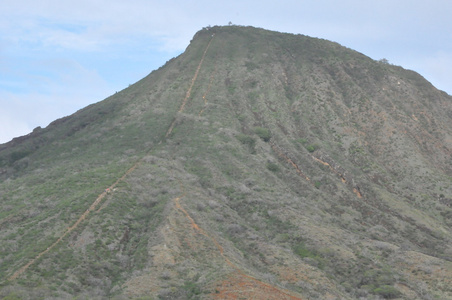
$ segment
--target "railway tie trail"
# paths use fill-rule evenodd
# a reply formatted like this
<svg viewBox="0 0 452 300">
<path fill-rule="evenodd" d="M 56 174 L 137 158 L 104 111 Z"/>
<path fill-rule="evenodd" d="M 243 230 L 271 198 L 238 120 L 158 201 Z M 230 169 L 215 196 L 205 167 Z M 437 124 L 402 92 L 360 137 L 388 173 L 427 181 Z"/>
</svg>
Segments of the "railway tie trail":
<svg viewBox="0 0 452 300">
<path fill-rule="evenodd" d="M 216 66 L 215 69 L 212 73 L 210 77 L 209 82 L 207 89 L 203 95 L 202 98 L 204 101 L 204 105 L 202 109 L 200 111 L 198 115 L 199 116 L 201 116 L 205 110 L 208 104 L 207 95 L 210 91 L 212 84 L 216 74 L 217 68 L 216 70 Z"/>
<path fill-rule="evenodd" d="M 191 83 L 188 89 L 180 107 L 178 111 L 179 113 L 184 111 L 186 103 L 187 103 L 190 97 L 192 89 L 195 83 L 203 63 L 208 50 L 215 35 L 213 35 L 205 49 L 205 50 L 199 63 L 196 70 L 194 75 L 191 81 Z M 175 117 L 169 128 L 165 136 L 166 139 L 172 132 L 176 123 L 176 119 Z"/>
<path fill-rule="evenodd" d="M 65 237 L 76 229 L 103 200 L 109 191 L 114 191 L 112 190 L 142 163 L 144 158 L 152 149 L 151 147 L 141 158 L 137 161 L 119 178 L 103 192 L 99 195 L 86 211 L 80 216 L 72 226 L 68 227 L 58 239 L 43 251 L 38 254 L 21 267 L 10 276 L 8 277 L 7 281 L 12 281 L 16 279 L 21 275 L 32 265 L 38 260 L 58 245 Z M 213 35 L 206 47 L 194 75 L 191 80 L 191 83 L 182 102 L 178 112 L 182 112 L 184 109 L 187 102 L 190 97 L 191 91 L 195 83 L 207 52 L 214 37 Z M 167 138 L 171 133 L 175 125 L 175 119 L 169 127 L 164 138 Z M 162 144 L 161 140 L 158 144 Z"/>
</svg>

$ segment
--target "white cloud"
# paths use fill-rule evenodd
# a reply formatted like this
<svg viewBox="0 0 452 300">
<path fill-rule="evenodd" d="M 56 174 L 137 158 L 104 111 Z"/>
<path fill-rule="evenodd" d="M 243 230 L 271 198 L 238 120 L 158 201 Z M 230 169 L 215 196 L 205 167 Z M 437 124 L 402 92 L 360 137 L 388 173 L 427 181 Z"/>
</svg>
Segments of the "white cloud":
<svg viewBox="0 0 452 300">
<path fill-rule="evenodd" d="M 132 39 L 141 38 L 162 38 L 162 41 L 169 41 L 167 47 L 174 48 L 175 43 L 180 47 L 182 43 L 177 43 L 174 39 L 186 39 L 188 34 L 193 34 L 193 30 L 187 24 L 193 23 L 194 28 L 201 29 L 195 22 L 191 22 L 192 17 L 185 8 L 189 9 L 192 4 L 183 2 L 141 1 L 94 1 L 90 0 L 76 1 L 15 1 L 7 0 L 2 3 L 0 27 L 4 39 L 9 38 L 17 44 L 26 43 L 39 47 L 60 47 L 64 49 L 71 49 L 89 51 L 99 50 L 109 46 L 120 44 Z"/>
<path fill-rule="evenodd" d="M 14 131 L 14 127 L 29 130 L 36 126 L 44 126 L 54 119 L 70 113 L 88 104 L 98 101 L 136 81 L 140 75 L 148 73 L 185 49 L 196 31 L 207 25 L 225 25 L 230 21 L 235 24 L 248 25 L 286 32 L 299 33 L 332 40 L 359 51 L 375 59 L 386 58 L 391 62 L 417 71 L 440 88 L 452 93 L 452 87 L 449 81 L 452 68 L 452 33 L 450 23 L 452 12 L 452 2 L 423 0 L 382 0 L 370 2 L 359 0 L 317 0 L 262 0 L 196 1 L 174 0 L 161 1 L 153 0 L 81 0 L 77 1 L 57 0 L 2 0 L 0 14 L 0 104 L 9 110 L 1 110 L 0 132 Z"/>
</svg>

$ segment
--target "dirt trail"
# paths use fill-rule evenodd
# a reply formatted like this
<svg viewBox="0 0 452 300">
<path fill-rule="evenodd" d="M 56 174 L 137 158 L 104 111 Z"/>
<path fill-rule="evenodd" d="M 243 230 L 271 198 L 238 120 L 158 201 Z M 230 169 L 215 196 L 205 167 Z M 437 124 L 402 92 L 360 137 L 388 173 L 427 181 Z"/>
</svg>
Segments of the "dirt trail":
<svg viewBox="0 0 452 300">
<path fill-rule="evenodd" d="M 11 275 L 8 279 L 10 281 L 14 280 L 26 271 L 30 266 L 47 253 L 59 244 L 66 236 L 77 228 L 81 222 L 85 220 L 92 210 L 93 212 L 99 204 L 106 195 L 115 188 L 118 183 L 122 181 L 142 163 L 144 155 L 131 167 L 125 173 L 103 192 L 102 192 L 90 206 L 79 218 L 72 226 L 68 227 L 62 235 L 52 244 L 45 250 L 41 252 L 27 263 Z M 191 81 L 190 87 L 188 89 L 178 112 L 182 112 L 190 96 L 191 91 L 196 80 L 200 70 L 208 49 L 213 39 L 214 35 L 213 35 L 205 49 L 202 57 L 199 63 L 195 73 Z M 170 126 L 165 136 L 168 137 L 171 133 L 175 125 L 175 119 Z M 161 140 L 159 144 L 162 142 Z"/>
<path fill-rule="evenodd" d="M 191 83 L 182 102 L 182 103 L 178 112 L 183 112 L 186 104 L 191 95 L 191 91 L 195 83 L 202 65 L 207 52 L 213 39 L 214 35 L 215 34 L 213 34 L 211 39 L 206 47 L 202 57 L 200 61 L 193 77 L 191 81 Z M 165 136 L 166 138 L 170 135 L 173 130 L 176 123 L 176 117 L 171 124 Z"/>
<path fill-rule="evenodd" d="M 206 91 L 203 95 L 202 98 L 204 101 L 204 105 L 202 109 L 200 111 L 198 115 L 200 117 L 206 108 L 208 103 L 206 96 L 207 98 L 207 95 L 210 91 L 213 81 L 214 78 L 216 74 L 216 67 L 215 69 L 212 73 L 210 77 L 208 87 Z"/>
<path fill-rule="evenodd" d="M 282 150 L 281 150 L 272 142 L 270 142 L 270 144 L 273 150 L 282 158 L 294 167 L 297 173 L 302 177 L 312 184 L 312 183 L 309 177 L 303 173 L 296 163 L 285 154 L 284 154 Z"/>
<path fill-rule="evenodd" d="M 198 225 L 190 215 L 182 206 L 180 203 L 181 199 L 186 196 L 186 192 L 183 189 L 182 183 L 181 187 L 183 191 L 182 195 L 173 199 L 176 208 L 180 210 L 186 217 L 190 223 L 192 228 L 202 235 L 209 239 L 214 243 L 218 250 L 220 254 L 228 265 L 235 271 L 234 279 L 238 279 L 241 277 L 246 280 L 240 280 L 237 284 L 238 288 L 242 286 L 247 287 L 248 291 L 242 291 L 238 289 L 233 292 L 240 294 L 244 292 L 255 296 L 259 294 L 264 290 L 267 294 L 268 299 L 282 299 L 301 300 L 301 298 L 293 296 L 288 292 L 282 290 L 273 285 L 263 282 L 247 274 L 240 268 L 229 259 L 224 253 L 224 249 L 216 239 L 212 236 L 207 233 L 203 228 Z M 253 286 L 253 288 L 249 290 L 249 286 Z"/>
<path fill-rule="evenodd" d="M 33 263 L 55 247 L 70 233 L 77 228 L 80 223 L 90 214 L 90 212 L 95 210 L 98 205 L 102 200 L 108 193 L 110 191 L 114 189 L 118 183 L 122 181 L 129 174 L 142 162 L 138 161 L 130 168 L 114 183 L 110 186 L 96 198 L 96 199 L 91 205 L 79 218 L 72 226 L 68 227 L 64 233 L 51 245 L 32 259 L 25 265 L 18 270 L 12 275 L 7 280 L 14 280 L 29 268 Z"/>
<path fill-rule="evenodd" d="M 287 162 L 294 168 L 298 174 L 312 184 L 313 184 L 308 176 L 304 174 L 295 162 L 291 159 L 281 150 L 279 148 L 274 142 L 270 142 L 270 144 L 272 148 L 278 155 L 279 156 Z M 329 163 L 322 160 L 312 155 L 311 154 L 311 158 L 315 161 L 320 163 L 328 167 L 331 171 L 339 176 L 344 184 L 348 184 L 348 183 L 345 177 L 342 173 L 338 171 L 331 165 Z M 362 192 L 360 191 L 359 187 L 355 186 L 354 188 L 353 186 L 353 191 L 356 195 L 358 198 L 362 198 L 363 196 Z"/>
<path fill-rule="evenodd" d="M 329 163 L 313 155 L 311 155 L 312 159 L 326 166 L 334 173 L 338 175 L 341 179 L 342 183 L 351 185 L 349 184 L 352 184 L 346 180 L 344 173 L 338 170 Z M 353 192 L 355 193 L 358 198 L 362 198 L 363 196 L 361 192 L 357 186 L 353 186 L 355 187 L 352 187 Z"/>
</svg>

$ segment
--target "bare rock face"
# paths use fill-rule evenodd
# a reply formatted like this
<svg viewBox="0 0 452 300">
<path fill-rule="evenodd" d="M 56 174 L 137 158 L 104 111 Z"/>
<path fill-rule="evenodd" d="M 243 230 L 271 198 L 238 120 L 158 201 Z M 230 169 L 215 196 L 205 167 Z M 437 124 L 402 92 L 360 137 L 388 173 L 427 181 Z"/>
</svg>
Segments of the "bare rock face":
<svg viewBox="0 0 452 300">
<path fill-rule="evenodd" d="M 75 297 L 82 299 L 381 299 L 452 299 L 452 184 L 452 97 L 436 89 L 417 73 L 379 61 L 329 41 L 247 27 L 207 27 L 197 33 L 184 53 L 121 92 L 0 147 L 0 296 L 18 299 L 64 299 Z"/>
</svg>

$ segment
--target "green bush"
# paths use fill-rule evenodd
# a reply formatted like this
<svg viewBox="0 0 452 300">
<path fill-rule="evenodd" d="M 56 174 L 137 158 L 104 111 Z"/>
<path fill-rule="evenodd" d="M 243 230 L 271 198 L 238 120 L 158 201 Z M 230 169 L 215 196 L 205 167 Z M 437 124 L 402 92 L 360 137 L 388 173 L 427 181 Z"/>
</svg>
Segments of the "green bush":
<svg viewBox="0 0 452 300">
<path fill-rule="evenodd" d="M 296 254 L 302 258 L 308 257 L 312 258 L 316 257 L 316 254 L 305 247 L 304 243 L 298 243 L 294 248 L 294 250 L 295 254 Z"/>
<path fill-rule="evenodd" d="M 369 291 L 370 293 L 382 296 L 383 297 L 389 299 L 395 298 L 399 296 L 400 292 L 391 285 L 395 280 L 395 275 L 391 269 L 387 267 L 381 269 L 371 269 L 366 271 L 362 274 L 361 283 L 361 288 Z"/>
<path fill-rule="evenodd" d="M 183 287 L 183 288 L 186 292 L 188 298 L 191 299 L 194 297 L 198 296 L 197 295 L 201 294 L 201 290 L 199 286 L 195 283 L 194 282 L 186 281 Z"/>
<path fill-rule="evenodd" d="M 280 169 L 278 165 L 274 163 L 267 163 L 266 165 L 267 169 L 273 172 L 278 172 Z"/>
<path fill-rule="evenodd" d="M 315 260 L 318 265 L 318 266 L 321 270 L 324 266 L 324 259 L 315 251 L 313 251 L 307 248 L 303 242 L 301 242 L 297 244 L 293 247 L 293 252 L 301 258 L 309 258 Z"/>
<path fill-rule="evenodd" d="M 270 130 L 265 128 L 260 127 L 256 127 L 255 126 L 254 131 L 263 141 L 268 142 L 270 140 L 271 136 Z"/>
<path fill-rule="evenodd" d="M 241 143 L 248 146 L 250 150 L 251 153 L 254 153 L 255 151 L 255 146 L 256 140 L 252 137 L 244 134 L 240 134 L 235 137 L 241 142 Z"/>
<path fill-rule="evenodd" d="M 382 296 L 387 299 L 391 299 L 399 297 L 401 293 L 395 288 L 393 286 L 387 285 L 383 285 L 379 287 L 374 289 L 373 292 L 375 294 Z"/>
<path fill-rule="evenodd" d="M 19 300 L 21 299 L 18 295 L 13 292 L 14 293 L 11 293 L 2 299 L 5 300 Z"/>
<path fill-rule="evenodd" d="M 303 145 L 305 145 L 307 143 L 307 139 L 303 138 L 299 138 L 294 141 Z"/>
<path fill-rule="evenodd" d="M 309 144 L 311 145 L 307 145 L 306 148 L 308 151 L 308 152 L 312 153 L 313 152 L 319 148 L 319 146 L 314 144 Z"/>
<path fill-rule="evenodd" d="M 29 150 L 18 150 L 20 151 L 16 151 L 10 154 L 10 162 L 13 163 L 16 161 L 21 159 L 27 156 L 33 152 Z"/>
</svg>

